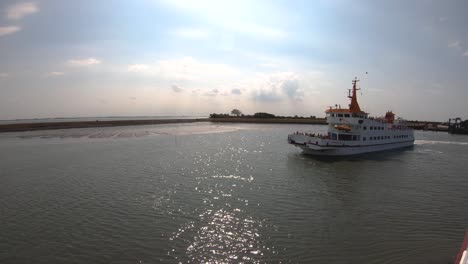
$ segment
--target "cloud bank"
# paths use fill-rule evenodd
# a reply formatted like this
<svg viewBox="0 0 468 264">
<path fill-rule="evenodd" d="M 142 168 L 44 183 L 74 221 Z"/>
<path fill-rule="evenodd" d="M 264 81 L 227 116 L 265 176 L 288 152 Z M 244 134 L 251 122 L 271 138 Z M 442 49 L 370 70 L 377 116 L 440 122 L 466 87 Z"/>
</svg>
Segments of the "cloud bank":
<svg viewBox="0 0 468 264">
<path fill-rule="evenodd" d="M 94 65 L 101 64 L 101 61 L 95 58 L 89 58 L 85 59 L 72 59 L 68 61 L 68 64 L 72 66 L 89 66 Z"/>
<path fill-rule="evenodd" d="M 19 20 L 28 15 L 35 13 L 39 11 L 39 9 L 36 3 L 32 2 L 24 2 L 26 3 L 21 3 L 10 6 L 7 10 L 7 16 L 6 14 L 7 19 L 12 20 Z"/>
<path fill-rule="evenodd" d="M 12 34 L 21 30 L 21 28 L 17 26 L 3 26 L 5 27 L 0 27 L 0 37 L 5 36 L 7 35 Z"/>
</svg>

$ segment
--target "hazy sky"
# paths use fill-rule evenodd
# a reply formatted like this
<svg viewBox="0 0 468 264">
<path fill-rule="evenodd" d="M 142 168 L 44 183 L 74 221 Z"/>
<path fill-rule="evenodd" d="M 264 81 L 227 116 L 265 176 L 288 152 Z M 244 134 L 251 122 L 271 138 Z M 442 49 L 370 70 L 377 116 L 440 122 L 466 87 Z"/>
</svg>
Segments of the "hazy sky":
<svg viewBox="0 0 468 264">
<path fill-rule="evenodd" d="M 248 114 L 262 111 L 282 115 L 324 115 L 323 111 L 332 104 L 348 105 L 347 90 L 355 76 L 360 77 L 362 90 L 359 96 L 361 108 L 377 117 L 390 110 L 407 119 L 444 120 L 455 116 L 468 117 L 468 1 L 387 1 L 338 1 L 334 0 L 318 1 L 241 0 L 229 1 L 86 0 L 74 1 L 53 0 L 23 1 L 1 0 L 0 5 L 0 119 L 56 117 L 163 115 L 207 115 L 213 112 L 228 112 L 235 107 Z"/>
</svg>

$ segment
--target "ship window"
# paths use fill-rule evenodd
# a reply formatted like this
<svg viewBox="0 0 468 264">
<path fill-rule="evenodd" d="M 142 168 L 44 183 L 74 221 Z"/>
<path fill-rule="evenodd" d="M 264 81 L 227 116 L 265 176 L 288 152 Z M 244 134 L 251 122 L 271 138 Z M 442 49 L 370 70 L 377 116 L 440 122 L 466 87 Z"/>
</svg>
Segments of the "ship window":
<svg viewBox="0 0 468 264">
<path fill-rule="evenodd" d="M 366 137 L 363 137 L 363 141 L 366 141 Z"/>
<path fill-rule="evenodd" d="M 368 128 L 365 126 L 364 125 L 363 130 L 366 130 Z"/>
<path fill-rule="evenodd" d="M 370 130 L 373 130 L 373 128 L 374 127 L 370 126 Z"/>
<path fill-rule="evenodd" d="M 343 117 L 343 114 L 337 114 L 338 117 Z"/>
<path fill-rule="evenodd" d="M 338 140 L 342 140 L 346 141 L 353 140 L 352 137 L 352 135 L 344 134 L 338 134 Z"/>
<path fill-rule="evenodd" d="M 332 113 L 331 116 L 332 117 L 334 117 L 336 115 Z"/>
<path fill-rule="evenodd" d="M 348 114 L 344 114 L 344 117 L 350 117 L 350 115 Z"/>
</svg>

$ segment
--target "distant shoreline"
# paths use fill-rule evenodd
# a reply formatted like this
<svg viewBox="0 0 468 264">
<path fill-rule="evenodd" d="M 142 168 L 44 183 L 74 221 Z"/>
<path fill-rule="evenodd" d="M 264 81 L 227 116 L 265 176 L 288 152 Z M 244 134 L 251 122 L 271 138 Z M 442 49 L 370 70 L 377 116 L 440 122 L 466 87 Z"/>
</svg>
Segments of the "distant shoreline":
<svg viewBox="0 0 468 264">
<path fill-rule="evenodd" d="M 312 118 L 263 118 L 241 117 L 230 117 L 228 118 L 209 118 L 210 122 L 233 123 L 261 123 L 284 124 L 316 124 L 325 125 L 327 124 L 326 119 Z"/>
<path fill-rule="evenodd" d="M 326 119 L 312 118 L 262 118 L 231 117 L 227 118 L 207 118 L 185 119 L 165 119 L 143 120 L 133 120 L 87 121 L 48 122 L 40 123 L 28 123 L 6 124 L 0 125 L 0 133 L 9 132 L 18 132 L 46 130 L 81 128 L 109 127 L 124 126 L 152 125 L 167 124 L 192 123 L 201 122 L 224 123 L 244 123 L 267 124 L 301 124 L 322 125 L 326 125 Z M 446 129 L 438 129 L 437 127 L 427 129 L 429 122 L 411 122 L 407 125 L 417 130 L 423 130 L 446 131 Z"/>
</svg>

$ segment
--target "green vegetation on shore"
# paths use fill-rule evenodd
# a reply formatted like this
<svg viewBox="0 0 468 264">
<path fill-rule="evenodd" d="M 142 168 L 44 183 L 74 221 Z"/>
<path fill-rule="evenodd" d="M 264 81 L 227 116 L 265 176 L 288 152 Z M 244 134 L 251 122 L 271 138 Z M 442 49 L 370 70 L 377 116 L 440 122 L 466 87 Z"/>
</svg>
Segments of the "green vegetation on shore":
<svg viewBox="0 0 468 264">
<path fill-rule="evenodd" d="M 222 122 L 245 123 L 266 123 L 289 124 L 326 124 L 326 118 L 318 118 L 314 116 L 307 117 L 297 116 L 277 116 L 273 114 L 264 112 L 258 112 L 252 115 L 246 115 L 237 109 L 233 109 L 230 114 L 218 114 L 214 113 L 210 114 L 209 119 L 212 122 Z"/>
<path fill-rule="evenodd" d="M 258 112 L 252 115 L 246 115 L 236 109 L 232 109 L 231 114 L 224 113 L 226 114 L 221 113 L 221 114 L 214 113 L 210 114 L 209 118 L 211 119 L 222 118 L 230 118 L 234 119 L 243 118 L 259 118 L 268 119 L 266 118 L 273 119 L 310 119 L 325 120 L 325 118 L 318 118 L 315 116 L 305 117 L 294 115 L 296 116 L 277 116 L 273 114 L 264 112 Z"/>
</svg>

